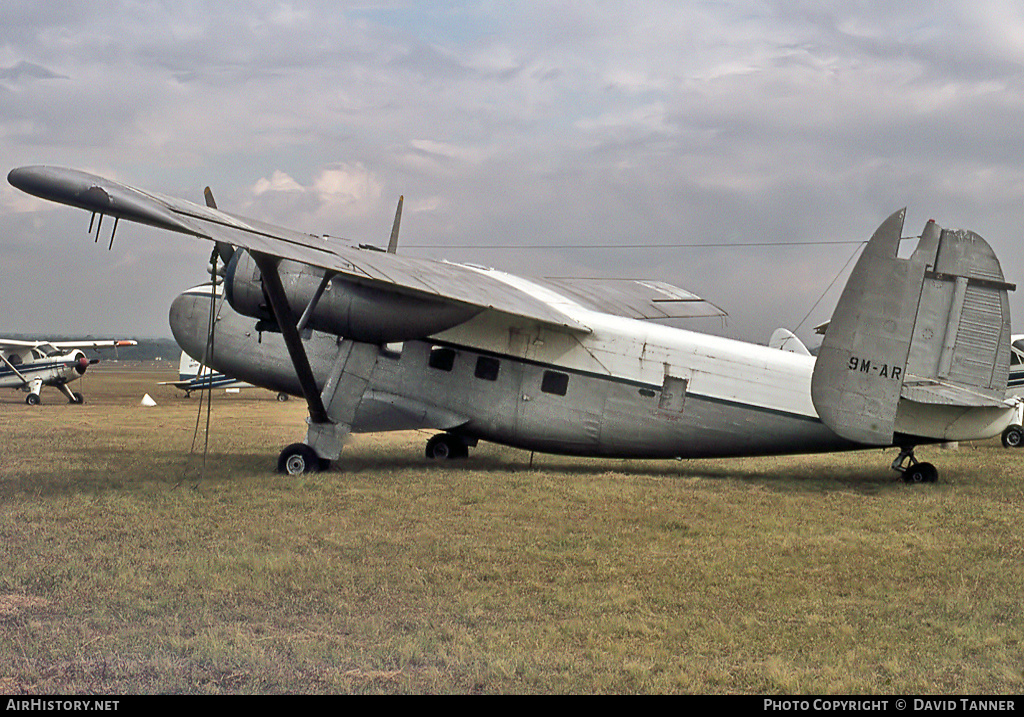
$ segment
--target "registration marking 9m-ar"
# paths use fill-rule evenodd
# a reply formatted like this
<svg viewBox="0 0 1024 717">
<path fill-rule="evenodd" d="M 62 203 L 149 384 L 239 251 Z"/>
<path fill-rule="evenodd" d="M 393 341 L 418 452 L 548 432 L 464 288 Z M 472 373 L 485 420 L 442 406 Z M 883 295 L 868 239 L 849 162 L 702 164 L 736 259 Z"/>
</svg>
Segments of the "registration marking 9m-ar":
<svg viewBox="0 0 1024 717">
<path fill-rule="evenodd" d="M 877 376 L 881 378 L 887 378 L 898 382 L 902 378 L 903 369 L 898 366 L 891 366 L 887 363 L 876 364 L 869 360 L 860 358 L 855 356 L 851 356 L 848 363 L 848 367 L 850 371 L 857 371 Z"/>
</svg>

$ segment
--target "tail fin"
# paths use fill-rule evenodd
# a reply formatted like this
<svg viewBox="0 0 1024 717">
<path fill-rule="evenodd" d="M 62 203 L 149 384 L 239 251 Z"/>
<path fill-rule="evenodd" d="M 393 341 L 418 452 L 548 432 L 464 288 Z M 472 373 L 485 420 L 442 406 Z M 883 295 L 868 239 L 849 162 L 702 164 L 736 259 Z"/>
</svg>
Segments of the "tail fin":
<svg viewBox="0 0 1024 717">
<path fill-rule="evenodd" d="M 894 213 L 876 230 L 849 278 L 825 335 L 812 377 L 811 398 L 823 422 L 842 437 L 870 445 L 891 445 L 897 432 L 929 438 L 949 438 L 950 417 L 943 409 L 983 408 L 1003 410 L 1009 362 L 1010 324 L 1007 291 L 1016 288 L 1005 281 L 998 261 L 989 245 L 974 232 L 946 230 L 929 221 L 911 258 L 904 260 L 897 257 L 905 210 Z M 921 410 L 912 403 L 944 408 Z"/>
<path fill-rule="evenodd" d="M 200 371 L 200 366 L 199 362 L 187 354 L 186 352 L 182 351 L 179 362 L 179 381 L 187 381 L 196 378 Z"/>
<path fill-rule="evenodd" d="M 811 355 L 807 348 L 799 338 L 792 332 L 784 328 L 778 328 L 773 332 L 768 345 L 771 348 L 802 355 Z"/>
</svg>

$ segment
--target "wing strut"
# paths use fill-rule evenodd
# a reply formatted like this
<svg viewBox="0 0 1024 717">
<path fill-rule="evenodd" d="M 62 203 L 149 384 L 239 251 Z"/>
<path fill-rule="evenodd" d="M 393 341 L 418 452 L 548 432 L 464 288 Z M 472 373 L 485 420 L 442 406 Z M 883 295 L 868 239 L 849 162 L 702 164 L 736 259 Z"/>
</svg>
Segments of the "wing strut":
<svg viewBox="0 0 1024 717">
<path fill-rule="evenodd" d="M 287 348 L 309 408 L 310 419 L 312 423 L 326 424 L 331 422 L 325 408 L 319 391 L 298 329 L 278 272 L 279 258 L 258 252 L 250 252 L 260 270 L 263 280 L 263 284 Z"/>
<path fill-rule="evenodd" d="M 30 381 L 0 352 L 0 360 L 18 376 L 21 380 L 27 384 Z"/>
<path fill-rule="evenodd" d="M 318 287 L 302 315 L 297 325 L 297 331 L 302 332 L 306 327 L 328 284 L 335 274 L 329 271 L 325 271 L 324 275 Z"/>
</svg>

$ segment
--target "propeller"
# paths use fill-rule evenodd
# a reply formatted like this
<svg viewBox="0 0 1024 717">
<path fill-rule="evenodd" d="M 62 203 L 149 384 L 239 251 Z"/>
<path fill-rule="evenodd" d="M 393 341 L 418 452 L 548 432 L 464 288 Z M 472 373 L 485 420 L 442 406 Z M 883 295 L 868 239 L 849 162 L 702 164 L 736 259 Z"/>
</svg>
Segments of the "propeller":
<svg viewBox="0 0 1024 717">
<path fill-rule="evenodd" d="M 211 255 L 211 274 L 214 274 L 218 257 L 225 267 L 228 265 L 235 251 L 235 247 L 225 242 L 217 242 L 215 244 L 214 250 Z M 207 207 L 215 210 L 218 209 L 214 196 L 210 187 L 208 185 L 204 190 L 204 196 Z"/>
<path fill-rule="evenodd" d="M 88 367 L 99 362 L 99 358 L 89 359 L 84 355 L 81 355 L 75 360 L 71 362 L 66 362 L 65 365 L 69 367 L 73 367 L 76 372 L 80 375 L 84 375 Z"/>
</svg>

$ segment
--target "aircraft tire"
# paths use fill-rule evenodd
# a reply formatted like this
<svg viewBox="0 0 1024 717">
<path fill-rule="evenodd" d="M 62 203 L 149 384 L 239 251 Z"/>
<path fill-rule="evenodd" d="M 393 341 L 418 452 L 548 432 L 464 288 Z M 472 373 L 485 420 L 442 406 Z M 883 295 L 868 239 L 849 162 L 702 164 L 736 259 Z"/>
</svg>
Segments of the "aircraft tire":
<svg viewBox="0 0 1024 717">
<path fill-rule="evenodd" d="M 36 394 L 30 394 L 26 398 L 26 404 L 30 406 L 34 406 L 40 404 L 40 397 Z"/>
<path fill-rule="evenodd" d="M 289 400 L 289 396 L 288 394 L 283 392 L 279 392 L 276 397 L 278 402 L 285 402 Z"/>
<path fill-rule="evenodd" d="M 1024 442 L 1024 428 L 1019 425 L 1011 425 L 1004 430 L 1002 434 L 1002 443 L 1005 448 L 1020 448 Z"/>
<path fill-rule="evenodd" d="M 74 400 L 68 402 L 72 404 L 80 405 L 85 403 L 83 395 L 79 392 L 73 392 Z"/>
<path fill-rule="evenodd" d="M 938 477 L 938 472 L 934 465 L 926 462 L 922 462 L 913 465 L 906 469 L 903 475 L 904 482 L 912 484 L 927 483 L 933 483 L 937 481 Z"/>
<path fill-rule="evenodd" d="M 287 475 L 297 476 L 307 473 L 317 472 L 323 469 L 323 460 L 319 458 L 313 449 L 304 443 L 296 443 L 288 446 L 281 452 L 278 461 L 278 472 Z M 331 462 L 327 461 L 328 467 Z"/>
<path fill-rule="evenodd" d="M 438 434 L 430 439 L 427 444 L 425 452 L 427 458 L 435 460 L 448 460 L 468 457 L 468 446 L 459 438 L 451 434 Z"/>
</svg>

